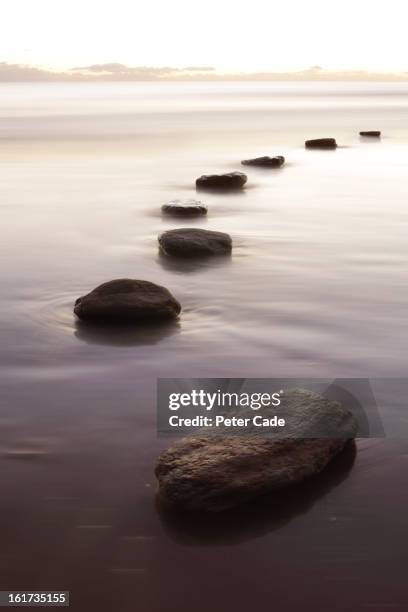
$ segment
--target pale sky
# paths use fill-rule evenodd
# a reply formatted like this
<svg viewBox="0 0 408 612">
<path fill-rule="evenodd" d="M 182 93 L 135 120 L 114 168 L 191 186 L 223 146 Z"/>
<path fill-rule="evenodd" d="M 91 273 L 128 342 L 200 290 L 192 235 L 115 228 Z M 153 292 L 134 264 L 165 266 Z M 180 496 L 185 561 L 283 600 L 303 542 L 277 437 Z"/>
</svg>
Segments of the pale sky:
<svg viewBox="0 0 408 612">
<path fill-rule="evenodd" d="M 408 0 L 152 0 L 144 2 L 137 0 L 1 0 L 2 16 L 0 27 L 0 61 L 30 64 L 60 69 L 97 63 L 118 62 L 136 66 L 213 66 L 222 71 L 279 71 L 303 69 L 317 64 L 329 70 L 362 69 L 377 71 L 408 71 L 407 33 Z"/>
</svg>

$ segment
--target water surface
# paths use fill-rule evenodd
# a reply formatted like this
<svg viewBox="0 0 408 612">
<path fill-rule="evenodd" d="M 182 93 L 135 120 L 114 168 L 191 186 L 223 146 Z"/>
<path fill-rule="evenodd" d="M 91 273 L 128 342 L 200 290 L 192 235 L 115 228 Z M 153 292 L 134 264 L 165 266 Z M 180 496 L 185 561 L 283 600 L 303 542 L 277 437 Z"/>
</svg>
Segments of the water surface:
<svg viewBox="0 0 408 612">
<path fill-rule="evenodd" d="M 164 443 L 155 433 L 155 381 L 158 376 L 404 377 L 407 363 L 407 229 L 408 84 L 386 83 L 193 83 L 29 84 L 0 85 L 0 210 L 3 232 L 0 251 L 2 285 L 0 358 L 2 394 L 1 425 L 3 532 L 0 559 L 3 589 L 70 589 L 77 609 L 162 611 L 207 610 L 218 600 L 222 609 L 239 611 L 269 602 L 282 611 L 322 609 L 402 609 L 405 601 L 402 569 L 407 560 L 402 536 L 405 529 L 408 442 L 392 440 L 362 442 L 352 467 L 340 463 L 320 482 L 281 502 L 286 512 L 277 517 L 273 503 L 231 519 L 232 529 L 221 535 L 219 525 L 187 525 L 163 516 L 155 506 L 154 460 Z M 119 277 L 141 278 L 166 285 L 184 306 L 179 322 L 152 332 L 142 330 L 128 336 L 96 334 L 76 322 L 71 311 L 76 298 L 102 282 Z M 198 197 L 209 206 L 208 219 L 193 220 L 186 225 L 230 232 L 235 243 L 232 258 L 198 265 L 180 265 L 158 255 L 157 234 L 185 224 L 160 217 L 160 205 L 170 199 Z M 236 194 L 196 194 L 194 180 L 203 173 L 241 170 L 240 159 L 273 154 L 286 156 L 287 165 L 279 170 L 246 169 L 248 188 Z M 304 139 L 331 136 L 342 146 L 334 152 L 305 151 Z M 381 141 L 359 138 L 359 130 L 382 129 Z"/>
</svg>

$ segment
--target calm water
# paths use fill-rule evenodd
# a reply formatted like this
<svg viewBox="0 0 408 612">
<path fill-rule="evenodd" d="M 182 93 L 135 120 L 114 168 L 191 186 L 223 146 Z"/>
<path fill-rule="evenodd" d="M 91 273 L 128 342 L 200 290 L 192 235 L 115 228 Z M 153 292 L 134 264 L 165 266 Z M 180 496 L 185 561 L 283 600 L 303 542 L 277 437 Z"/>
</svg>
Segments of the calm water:
<svg viewBox="0 0 408 612">
<path fill-rule="evenodd" d="M 155 507 L 154 459 L 164 444 L 155 433 L 155 383 L 157 376 L 339 376 L 405 377 L 407 360 L 408 152 L 408 83 L 198 83 L 184 84 L 0 84 L 0 185 L 2 302 L 0 319 L 2 496 L 3 531 L 0 564 L 2 589 L 70 589 L 75 610 L 139 610 L 143 612 L 208 611 L 216 602 L 227 612 L 272 602 L 280 611 L 328 609 L 404 609 L 407 599 L 404 584 L 408 442 L 392 440 L 360 442 L 356 457 L 343 457 L 321 481 L 279 500 L 280 513 L 273 500 L 218 524 L 194 524 L 165 516 Z M 240 170 L 240 159 L 283 153 L 288 163 L 279 171 L 246 168 L 248 188 L 241 194 L 198 194 L 209 207 L 208 219 L 186 223 L 231 233 L 234 243 L 233 257 L 222 262 L 180 267 L 158 256 L 157 237 L 161 231 L 183 225 L 160 217 L 160 205 L 170 199 L 196 197 L 194 181 L 201 173 Z M 118 277 L 140 278 L 166 285 L 184 306 L 179 323 L 157 331 L 139 331 L 130 337 L 97 335 L 78 325 L 71 314 L 74 300 L 100 283 Z M 334 136 L 342 147 L 333 152 L 305 151 L 305 138 Z M 382 141 L 361 140 L 359 130 L 382 129 Z"/>
</svg>

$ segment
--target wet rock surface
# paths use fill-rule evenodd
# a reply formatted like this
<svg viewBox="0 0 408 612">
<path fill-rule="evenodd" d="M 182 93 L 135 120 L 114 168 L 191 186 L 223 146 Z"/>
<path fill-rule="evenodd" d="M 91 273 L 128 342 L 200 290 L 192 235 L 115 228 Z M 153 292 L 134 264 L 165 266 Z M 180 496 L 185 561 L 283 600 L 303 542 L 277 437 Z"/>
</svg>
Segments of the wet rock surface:
<svg viewBox="0 0 408 612">
<path fill-rule="evenodd" d="M 208 210 L 207 206 L 200 201 L 192 199 L 186 200 L 173 200 L 163 205 L 161 209 L 163 214 L 170 215 L 180 217 L 186 217 L 199 216 L 206 215 Z"/>
<path fill-rule="evenodd" d="M 215 255 L 225 255 L 230 253 L 232 249 L 232 239 L 227 233 L 193 228 L 183 228 L 181 229 L 169 230 L 160 235 L 158 239 L 160 247 L 163 253 L 170 256 L 179 257 L 203 257 Z"/>
<path fill-rule="evenodd" d="M 276 156 L 272 157 L 266 156 L 244 160 L 241 162 L 243 165 L 259 167 L 275 168 L 279 168 L 283 166 L 285 162 L 284 156 Z"/>
<path fill-rule="evenodd" d="M 208 175 L 203 175 L 196 180 L 196 187 L 200 189 L 227 190 L 241 189 L 247 181 L 247 177 L 244 173 L 238 172 L 232 172 L 224 174 Z"/>
<path fill-rule="evenodd" d="M 322 149 L 333 149 L 337 148 L 337 144 L 335 139 L 333 138 L 321 138 L 317 139 L 306 140 L 305 144 L 306 149 L 307 148 Z"/>
<path fill-rule="evenodd" d="M 352 413 L 337 402 L 329 400 L 313 392 L 301 390 L 287 391 L 288 399 L 287 409 L 293 416 L 293 426 L 290 430 L 290 437 L 285 438 L 248 433 L 244 435 L 216 435 L 200 429 L 196 434 L 182 439 L 161 454 L 158 459 L 155 472 L 159 482 L 159 499 L 167 505 L 184 511 L 203 512 L 217 512 L 233 508 L 261 495 L 294 485 L 321 472 L 357 433 L 357 422 Z M 309 437 L 319 431 L 327 433 L 333 437 Z"/>
<path fill-rule="evenodd" d="M 356 441 L 349 441 L 341 453 L 336 456 L 318 477 L 307 480 L 295 486 L 272 491 L 256 499 L 255 503 L 251 500 L 228 510 L 215 514 L 211 512 L 180 512 L 176 507 L 172 509 L 158 499 L 157 508 L 162 525 L 169 537 L 179 544 L 196 545 L 228 545 L 248 542 L 280 530 L 313 509 L 314 505 L 346 480 L 354 466 L 357 453 Z"/>
<path fill-rule="evenodd" d="M 100 324 L 122 325 L 146 322 L 162 321 L 176 318 L 182 309 L 179 303 L 166 288 L 144 280 L 122 279 L 117 279 L 102 284 L 86 295 L 79 298 L 75 301 L 74 313 L 83 321 Z"/>
</svg>

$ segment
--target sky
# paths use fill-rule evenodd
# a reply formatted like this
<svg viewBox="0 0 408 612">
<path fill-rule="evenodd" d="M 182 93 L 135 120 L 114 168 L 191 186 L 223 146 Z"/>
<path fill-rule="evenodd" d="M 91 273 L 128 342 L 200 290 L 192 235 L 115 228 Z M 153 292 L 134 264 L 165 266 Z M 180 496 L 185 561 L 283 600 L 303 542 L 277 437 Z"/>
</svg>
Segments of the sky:
<svg viewBox="0 0 408 612">
<path fill-rule="evenodd" d="M 144 2 L 137 0 L 2 0 L 2 18 L 0 26 L 0 61 L 21 64 L 28 64 L 60 70 L 106 62 L 118 62 L 134 66 L 213 66 L 220 71 L 284 71 L 299 70 L 318 65 L 328 70 L 359 69 L 383 72 L 408 71 L 408 56 L 406 52 L 406 34 L 408 11 L 408 0 L 152 0 Z"/>
</svg>

